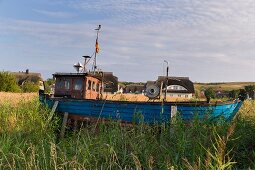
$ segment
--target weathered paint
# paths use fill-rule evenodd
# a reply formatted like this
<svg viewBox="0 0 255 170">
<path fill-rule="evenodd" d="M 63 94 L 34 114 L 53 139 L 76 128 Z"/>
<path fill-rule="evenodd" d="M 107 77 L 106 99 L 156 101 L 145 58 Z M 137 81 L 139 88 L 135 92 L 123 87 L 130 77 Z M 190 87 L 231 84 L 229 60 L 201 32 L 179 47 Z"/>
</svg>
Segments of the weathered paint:
<svg viewBox="0 0 255 170">
<path fill-rule="evenodd" d="M 157 123 L 166 122 L 170 121 L 171 111 L 171 106 L 165 104 L 163 105 L 158 103 L 136 102 L 121 102 L 101 100 L 87 100 L 62 99 L 50 98 L 43 101 L 47 104 L 50 108 L 53 107 L 54 101 L 58 99 L 59 103 L 56 111 L 61 113 L 66 112 L 76 115 L 87 117 L 93 117 L 111 119 L 115 120 L 119 120 L 129 122 L 134 122 Z"/>
<path fill-rule="evenodd" d="M 84 82 L 85 84 L 84 90 L 85 89 L 83 93 L 84 93 L 84 99 L 98 99 L 99 97 L 101 86 L 101 81 L 100 81 L 97 79 L 91 76 L 86 76 L 86 78 Z"/>
<path fill-rule="evenodd" d="M 62 97 L 78 99 L 98 99 L 99 97 L 100 92 L 101 88 L 101 81 L 96 77 L 89 74 L 55 74 L 56 79 L 56 83 L 54 95 L 56 97 Z"/>
<path fill-rule="evenodd" d="M 171 117 L 176 113 L 180 113 L 181 118 L 184 120 L 189 120 L 193 119 L 196 114 L 199 119 L 207 119 L 205 118 L 213 119 L 217 118 L 222 117 L 229 120 L 236 114 L 243 102 L 239 101 L 228 103 L 215 105 L 211 105 L 199 103 L 176 103 L 164 102 L 166 103 L 158 102 L 131 102 L 119 101 L 97 100 L 90 100 L 84 99 L 80 100 L 76 99 L 51 98 L 47 98 L 46 99 L 44 95 L 40 95 L 40 101 L 48 106 L 52 108 L 55 101 L 58 99 L 59 103 L 56 111 L 62 113 L 66 112 L 83 117 L 102 118 L 108 119 L 119 120 L 127 122 L 142 122 L 151 124 L 154 123 L 165 123 L 170 122 Z"/>
<path fill-rule="evenodd" d="M 235 101 L 237 102 L 229 103 L 214 105 L 205 106 L 203 105 L 198 105 L 200 104 L 193 106 L 195 105 L 177 105 L 177 109 L 181 116 L 183 120 L 190 120 L 196 117 L 200 119 L 208 119 L 212 120 L 215 119 L 222 118 L 226 120 L 231 120 L 235 115 L 238 111 L 242 104 L 242 102 L 240 101 Z"/>
</svg>

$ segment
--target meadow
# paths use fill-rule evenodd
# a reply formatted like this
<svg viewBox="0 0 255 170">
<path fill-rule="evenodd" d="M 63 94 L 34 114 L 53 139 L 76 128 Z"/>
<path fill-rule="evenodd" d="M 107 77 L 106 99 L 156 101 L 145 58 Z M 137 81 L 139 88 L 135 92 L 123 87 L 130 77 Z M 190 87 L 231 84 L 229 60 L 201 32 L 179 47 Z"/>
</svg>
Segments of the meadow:
<svg viewBox="0 0 255 170">
<path fill-rule="evenodd" d="M 84 127 L 76 132 L 70 130 L 63 139 L 58 138 L 58 131 L 60 122 L 60 118 L 56 116 L 49 120 L 49 110 L 39 105 L 37 94 L 22 94 L 0 93 L 0 169 L 90 169 L 178 169 L 255 169 L 255 145 L 254 141 L 255 137 L 255 102 L 250 100 L 246 101 L 233 121 L 229 122 L 219 121 L 221 122 L 200 121 L 196 119 L 188 123 L 184 122 L 177 117 L 167 124 L 149 126 L 144 124 L 129 126 L 121 126 L 120 122 L 116 121 L 106 123 L 92 124 L 84 124 Z"/>
</svg>

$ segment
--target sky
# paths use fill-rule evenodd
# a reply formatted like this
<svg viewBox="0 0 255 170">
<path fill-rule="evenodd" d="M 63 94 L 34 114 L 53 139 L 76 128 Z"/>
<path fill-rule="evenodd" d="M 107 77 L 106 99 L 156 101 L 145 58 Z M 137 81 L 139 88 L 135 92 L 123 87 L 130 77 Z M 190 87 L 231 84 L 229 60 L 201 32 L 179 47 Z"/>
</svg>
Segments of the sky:
<svg viewBox="0 0 255 170">
<path fill-rule="evenodd" d="M 97 56 L 97 66 L 104 71 L 110 71 L 122 81 L 144 82 L 150 80 L 156 80 L 158 76 L 166 74 L 166 60 L 169 65 L 169 75 L 189 77 L 193 82 L 219 82 L 242 81 L 255 81 L 255 5 L 254 0 L 127 0 L 123 1 L 117 0 L 18 0 L 0 0 L 0 71 L 24 71 L 28 69 L 32 72 L 40 72 L 44 79 L 51 78 L 54 72 L 76 72 L 72 64 L 83 61 L 82 55 L 92 55 L 95 49 L 96 27 L 102 25 L 99 35 L 99 41 L 100 51 Z"/>
</svg>

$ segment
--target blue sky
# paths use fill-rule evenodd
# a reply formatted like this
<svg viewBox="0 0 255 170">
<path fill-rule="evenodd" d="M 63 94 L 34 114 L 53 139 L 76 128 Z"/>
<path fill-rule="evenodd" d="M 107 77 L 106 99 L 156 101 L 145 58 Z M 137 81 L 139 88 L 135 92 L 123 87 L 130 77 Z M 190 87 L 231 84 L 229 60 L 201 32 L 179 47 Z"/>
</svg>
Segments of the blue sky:
<svg viewBox="0 0 255 170">
<path fill-rule="evenodd" d="M 108 0 L 21 0 L 0 0 L 0 70 L 11 71 L 23 71 L 27 68 L 34 72 L 40 72 L 45 79 L 51 77 L 52 73 L 59 72 L 74 72 L 72 65 L 78 61 L 82 62 L 81 55 L 91 55 L 94 50 L 96 34 L 95 29 L 98 24 L 102 25 L 99 39 L 100 51 L 97 62 L 99 67 L 106 71 L 112 71 L 122 81 L 139 81 L 156 80 L 158 75 L 163 75 L 165 66 L 164 59 L 169 62 L 170 76 L 188 76 L 192 81 L 201 82 L 255 81 L 255 4 L 253 0 L 214 0 L 210 1 L 200 0 L 128 0 L 124 1 Z"/>
</svg>

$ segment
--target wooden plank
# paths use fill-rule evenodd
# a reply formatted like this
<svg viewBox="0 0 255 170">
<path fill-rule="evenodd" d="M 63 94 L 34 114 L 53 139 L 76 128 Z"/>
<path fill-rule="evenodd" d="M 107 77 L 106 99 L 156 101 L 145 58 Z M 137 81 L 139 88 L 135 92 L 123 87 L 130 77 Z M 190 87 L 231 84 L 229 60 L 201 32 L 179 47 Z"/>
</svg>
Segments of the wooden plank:
<svg viewBox="0 0 255 170">
<path fill-rule="evenodd" d="M 62 123 L 62 125 L 60 133 L 60 138 L 63 138 L 65 133 L 66 126 L 68 118 L 68 112 L 65 112 L 64 115 Z"/>
<path fill-rule="evenodd" d="M 74 120 L 73 131 L 76 132 L 78 127 L 78 121 L 76 120 Z"/>
<path fill-rule="evenodd" d="M 51 121 L 54 114 L 58 105 L 59 101 L 55 101 L 49 116 L 47 122 L 49 123 Z"/>
<path fill-rule="evenodd" d="M 171 118 L 175 117 L 177 113 L 177 106 L 171 106 Z"/>
</svg>

